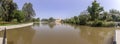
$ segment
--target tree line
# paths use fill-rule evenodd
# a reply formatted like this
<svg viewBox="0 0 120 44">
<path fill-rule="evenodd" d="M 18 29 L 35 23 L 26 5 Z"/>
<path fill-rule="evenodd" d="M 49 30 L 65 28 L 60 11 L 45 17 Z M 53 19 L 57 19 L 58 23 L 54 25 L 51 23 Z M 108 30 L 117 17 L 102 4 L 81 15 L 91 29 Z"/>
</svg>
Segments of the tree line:
<svg viewBox="0 0 120 44">
<path fill-rule="evenodd" d="M 41 21 L 45 21 L 51 23 L 49 22 L 54 22 L 55 20 L 55 18 L 51 17 L 47 19 L 45 18 L 41 19 Z"/>
<path fill-rule="evenodd" d="M 108 11 L 106 11 L 105 12 L 104 7 L 100 6 L 99 2 L 98 4 L 96 0 L 94 0 L 90 6 L 88 6 L 88 8 L 84 11 L 80 13 L 80 15 L 69 18 L 63 20 L 65 21 L 62 22 L 75 24 L 84 25 L 97 26 L 114 26 L 115 25 L 114 22 L 120 21 L 120 11 L 116 10 L 117 9 L 112 9 Z"/>
<path fill-rule="evenodd" d="M 14 0 L 0 0 L 0 22 L 16 22 L 20 23 L 25 22 L 38 21 L 39 21 L 39 18 L 34 18 L 35 14 L 36 16 L 34 9 L 33 10 L 33 5 L 30 3 L 25 3 L 21 10 L 18 9 L 18 5 L 14 2 L 12 1 Z"/>
</svg>

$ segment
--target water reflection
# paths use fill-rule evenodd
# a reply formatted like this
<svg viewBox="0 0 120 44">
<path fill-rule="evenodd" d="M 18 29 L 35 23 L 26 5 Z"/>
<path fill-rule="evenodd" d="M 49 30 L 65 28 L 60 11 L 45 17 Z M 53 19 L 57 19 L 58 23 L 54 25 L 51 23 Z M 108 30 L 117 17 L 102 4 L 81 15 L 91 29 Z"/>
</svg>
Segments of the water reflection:
<svg viewBox="0 0 120 44">
<path fill-rule="evenodd" d="M 39 44 L 75 44 L 76 43 L 77 44 L 81 43 L 79 42 L 79 36 L 78 35 L 80 33 L 76 32 L 77 30 L 74 30 L 74 28 L 70 27 L 69 26 L 67 27 L 67 26 L 63 26 L 63 25 L 55 25 L 55 27 L 51 29 L 49 26 L 40 26 L 40 28 L 34 28 L 35 30 L 37 30 L 36 35 L 34 40 L 37 40 L 33 42 L 35 44 L 39 43 Z M 49 24 L 48 24 L 49 25 Z M 68 29 L 67 29 L 68 28 Z"/>
<path fill-rule="evenodd" d="M 86 39 L 86 43 L 88 40 L 88 44 L 111 44 L 112 43 L 112 39 L 114 32 L 114 28 L 112 27 L 107 28 L 103 27 L 94 27 L 84 26 L 72 25 L 68 24 L 71 26 L 75 28 L 73 29 L 80 29 L 80 33 L 79 31 L 80 35 L 80 38 L 84 38 L 85 41 Z"/>
<path fill-rule="evenodd" d="M 27 28 L 16 29 L 8 30 L 7 33 L 7 38 L 8 44 L 32 44 L 32 40 L 34 36 L 35 32 L 35 30 L 34 30 L 30 27 L 25 27 Z"/>
<path fill-rule="evenodd" d="M 41 23 L 34 23 L 33 26 L 38 26 L 39 28 L 40 24 Z"/>
<path fill-rule="evenodd" d="M 95 27 L 83 26 L 68 24 L 60 24 L 62 25 L 58 24 L 49 24 L 46 23 L 42 24 L 36 24 L 33 26 L 17 29 L 7 30 L 7 32 L 8 44 L 109 44 L 111 43 L 111 39 L 113 35 L 114 28 L 110 27 L 109 28 L 101 27 Z M 2 30 L 0 33 L 0 37 L 2 32 Z"/>
<path fill-rule="evenodd" d="M 48 25 L 52 30 L 56 24 L 48 24 Z"/>
<path fill-rule="evenodd" d="M 43 26 L 49 26 L 49 28 L 53 29 L 56 24 L 54 23 L 42 23 Z"/>
</svg>

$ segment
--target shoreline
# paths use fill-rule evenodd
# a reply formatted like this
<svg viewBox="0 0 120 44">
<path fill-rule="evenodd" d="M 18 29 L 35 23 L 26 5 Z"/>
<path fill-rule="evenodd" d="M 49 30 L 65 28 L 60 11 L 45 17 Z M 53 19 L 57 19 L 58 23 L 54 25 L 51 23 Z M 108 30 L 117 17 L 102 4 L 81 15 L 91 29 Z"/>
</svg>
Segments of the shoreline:
<svg viewBox="0 0 120 44">
<path fill-rule="evenodd" d="M 4 28 L 8 29 L 12 29 L 25 27 L 33 25 L 33 23 L 24 23 L 26 24 L 22 24 L 12 25 L 4 26 L 0 26 L 0 31 L 6 29 Z"/>
</svg>

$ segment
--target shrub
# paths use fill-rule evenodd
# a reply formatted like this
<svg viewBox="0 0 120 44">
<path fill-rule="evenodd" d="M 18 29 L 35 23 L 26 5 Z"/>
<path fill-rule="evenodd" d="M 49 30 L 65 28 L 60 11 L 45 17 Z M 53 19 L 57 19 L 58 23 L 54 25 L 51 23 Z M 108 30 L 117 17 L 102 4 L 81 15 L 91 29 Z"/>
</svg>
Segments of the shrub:
<svg viewBox="0 0 120 44">
<path fill-rule="evenodd" d="M 88 20 L 88 16 L 86 15 L 80 15 L 79 18 L 79 24 L 82 25 L 86 25 Z"/>
<path fill-rule="evenodd" d="M 94 27 L 99 27 L 103 26 L 104 22 L 99 20 L 96 20 L 90 25 Z"/>
<path fill-rule="evenodd" d="M 12 22 L 16 23 L 17 21 L 17 19 L 13 19 Z"/>
<path fill-rule="evenodd" d="M 94 22 L 90 21 L 85 24 L 87 25 L 92 25 L 93 23 Z"/>
<path fill-rule="evenodd" d="M 115 23 L 113 22 L 105 22 L 103 26 L 106 27 L 111 27 L 115 26 Z"/>
<path fill-rule="evenodd" d="M 97 20 L 95 20 L 92 24 L 91 22 L 91 26 L 96 27 L 111 27 L 115 26 L 115 23 L 113 22 L 109 22 Z"/>
</svg>

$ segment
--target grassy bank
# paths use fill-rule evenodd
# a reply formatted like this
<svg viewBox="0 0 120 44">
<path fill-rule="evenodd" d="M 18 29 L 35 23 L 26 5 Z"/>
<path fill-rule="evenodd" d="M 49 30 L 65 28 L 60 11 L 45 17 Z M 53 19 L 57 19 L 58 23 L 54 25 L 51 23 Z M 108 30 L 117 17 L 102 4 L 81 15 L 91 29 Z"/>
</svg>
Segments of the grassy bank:
<svg viewBox="0 0 120 44">
<path fill-rule="evenodd" d="M 115 26 L 115 23 L 112 21 L 108 22 L 104 21 L 92 21 L 88 22 L 85 24 L 93 27 L 111 27 Z"/>
<path fill-rule="evenodd" d="M 97 20 L 95 21 L 90 21 L 82 23 L 81 22 L 79 23 L 69 22 L 65 22 L 63 23 L 73 24 L 80 25 L 84 25 L 94 27 L 114 27 L 115 25 L 116 24 L 112 21 L 108 21 L 110 22 L 104 21 Z"/>
</svg>

